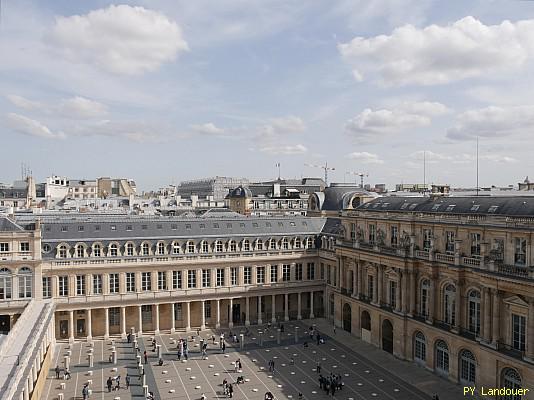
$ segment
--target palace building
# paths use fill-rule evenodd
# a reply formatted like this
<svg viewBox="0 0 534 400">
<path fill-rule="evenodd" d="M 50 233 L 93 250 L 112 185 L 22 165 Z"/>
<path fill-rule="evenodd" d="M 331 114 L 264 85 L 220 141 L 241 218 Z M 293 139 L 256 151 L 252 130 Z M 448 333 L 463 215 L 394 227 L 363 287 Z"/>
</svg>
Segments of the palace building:
<svg viewBox="0 0 534 400">
<path fill-rule="evenodd" d="M 338 188 L 310 195 L 309 216 L 249 217 L 230 212 L 177 217 L 64 213 L 23 214 L 0 220 L 0 329 L 9 336 L 0 343 L 0 363 L 16 342 L 30 343 L 19 352 L 27 367 L 12 380 L 23 400 L 40 390 L 39 371 L 49 368 L 46 361 L 55 340 L 73 341 L 125 336 L 132 326 L 139 334 L 237 326 L 320 317 L 330 318 L 339 327 L 397 357 L 412 362 L 460 384 L 481 387 L 532 388 L 534 376 L 534 255 L 531 249 L 534 224 L 534 197 L 452 197 L 436 194 L 426 197 L 377 197 L 361 190 Z M 43 327 L 39 336 L 45 345 L 36 343 L 27 327 L 32 324 Z M 0 373 L 0 397 L 9 387 Z"/>
</svg>

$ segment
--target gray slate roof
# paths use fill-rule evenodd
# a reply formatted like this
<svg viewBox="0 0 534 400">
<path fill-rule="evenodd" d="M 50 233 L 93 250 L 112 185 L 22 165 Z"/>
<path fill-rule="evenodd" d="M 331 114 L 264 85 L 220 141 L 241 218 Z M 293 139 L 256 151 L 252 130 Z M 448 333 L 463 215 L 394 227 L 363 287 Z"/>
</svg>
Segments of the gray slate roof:
<svg viewBox="0 0 534 400">
<path fill-rule="evenodd" d="M 534 217 L 534 198 L 527 196 L 516 196 L 506 197 L 502 196 L 494 197 L 461 196 L 432 198 L 430 197 L 383 197 L 373 200 L 358 207 L 357 210 L 366 210 L 378 212 L 418 212 L 444 214 L 481 214 L 520 217 Z"/>
<path fill-rule="evenodd" d="M 14 222 L 8 218 L 6 217 L 0 217 L 0 231 L 3 232 L 11 232 L 24 231 L 24 228 Z"/>
</svg>

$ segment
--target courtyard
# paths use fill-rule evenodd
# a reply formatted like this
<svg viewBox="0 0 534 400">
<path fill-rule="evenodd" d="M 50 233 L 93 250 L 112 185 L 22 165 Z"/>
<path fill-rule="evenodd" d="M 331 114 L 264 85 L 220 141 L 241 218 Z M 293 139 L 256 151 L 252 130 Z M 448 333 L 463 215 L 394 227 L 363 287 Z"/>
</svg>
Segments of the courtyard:
<svg viewBox="0 0 534 400">
<path fill-rule="evenodd" d="M 353 345 L 357 340 L 342 332 L 333 333 L 324 320 L 307 321 L 289 321 L 283 324 L 283 333 L 273 326 L 238 327 L 231 329 L 196 331 L 187 333 L 181 332 L 154 335 L 145 333 L 138 341 L 138 350 L 124 339 L 95 340 L 91 342 L 58 343 L 52 366 L 47 379 L 44 395 L 46 399 L 82 399 L 82 387 L 88 382 L 91 390 L 90 399 L 143 399 L 145 395 L 144 383 L 157 399 L 200 399 L 203 393 L 209 399 L 225 398 L 222 385 L 224 378 L 234 386 L 233 399 L 263 400 L 266 392 L 271 392 L 276 399 L 298 399 L 298 392 L 302 393 L 304 399 L 325 399 L 333 397 L 319 387 L 317 365 L 321 366 L 321 376 L 340 375 L 344 389 L 335 392 L 335 399 L 430 399 L 429 387 L 418 388 L 417 382 L 425 381 L 432 386 L 439 384 L 441 399 L 459 398 L 460 392 L 459 388 L 417 367 L 416 374 L 411 376 L 416 382 L 400 377 L 384 364 L 355 349 Z M 56 379 L 54 369 L 57 364 L 63 370 L 65 357 L 69 355 L 71 379 Z M 181 338 L 188 340 L 188 359 L 178 360 L 177 342 Z M 316 340 L 311 340 L 308 333 L 311 324 L 315 324 L 325 343 L 317 345 Z M 121 376 L 119 389 L 108 392 L 107 380 Z M 201 340 L 207 341 L 207 359 L 203 359 L 201 352 Z M 153 351 L 152 339 L 160 346 L 162 366 L 159 361 L 157 351 Z M 226 348 L 224 354 L 220 347 L 220 333 L 225 335 Z M 116 351 L 117 363 L 110 362 L 112 349 Z M 409 365 L 386 355 L 395 363 L 399 363 L 400 367 Z M 130 388 L 125 389 L 126 374 L 130 377 Z M 239 343 L 234 342 L 230 337 L 230 331 L 238 337 Z M 93 367 L 89 367 L 88 354 L 93 354 Z M 235 384 L 239 375 L 245 379 L 242 384 Z M 139 359 L 143 365 L 144 377 L 140 374 Z M 242 369 L 235 368 L 235 363 L 239 358 Z M 274 362 L 274 373 L 269 367 L 269 361 Z M 144 359 L 145 350 L 147 354 L 147 364 Z"/>
</svg>

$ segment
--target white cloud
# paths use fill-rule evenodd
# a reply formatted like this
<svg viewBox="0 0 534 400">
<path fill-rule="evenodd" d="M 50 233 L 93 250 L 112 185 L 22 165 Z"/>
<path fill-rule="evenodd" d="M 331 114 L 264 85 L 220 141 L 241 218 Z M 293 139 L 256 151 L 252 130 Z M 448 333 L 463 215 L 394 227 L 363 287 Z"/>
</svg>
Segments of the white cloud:
<svg viewBox="0 0 534 400">
<path fill-rule="evenodd" d="M 107 71 L 118 74 L 133 75 L 155 70 L 164 63 L 173 61 L 179 53 L 188 50 L 188 46 L 182 35 L 180 27 L 161 13 L 141 7 L 133 7 L 126 5 L 112 5 L 107 8 L 94 10 L 84 15 L 75 15 L 67 17 L 58 17 L 49 35 L 49 43 L 59 49 L 65 57 L 72 61 L 93 64 Z"/>
<path fill-rule="evenodd" d="M 63 100 L 60 103 L 57 107 L 57 110 L 63 115 L 72 118 L 89 118 L 98 117 L 107 114 L 107 107 L 103 104 L 96 101 L 85 98 L 78 96 Z"/>
<path fill-rule="evenodd" d="M 19 114 L 13 113 L 9 113 L 7 116 L 7 123 L 8 127 L 14 131 L 25 135 L 49 139 L 61 139 L 65 138 L 65 134 L 62 132 L 53 132 L 45 125 L 38 121 L 24 116 Z"/>
<path fill-rule="evenodd" d="M 27 110 L 33 110 L 42 108 L 43 106 L 41 103 L 33 101 L 18 95 L 10 94 L 6 96 L 9 101 L 14 105 L 20 108 Z"/>
<path fill-rule="evenodd" d="M 191 125 L 191 130 L 192 128 L 193 132 L 205 135 L 212 136 L 220 136 L 224 134 L 225 130 L 214 125 L 214 124 L 210 122 L 208 123 L 197 125 Z"/>
<path fill-rule="evenodd" d="M 154 123 L 131 120 L 126 121 L 114 120 L 102 120 L 100 121 L 75 125 L 70 130 L 74 136 L 102 136 L 114 138 L 123 138 L 137 143 L 156 142 L 160 142 L 164 141 L 166 136 L 162 132 L 166 131 L 166 128 Z"/>
<path fill-rule="evenodd" d="M 375 110 L 368 108 L 364 110 L 346 123 L 345 130 L 348 134 L 356 138 L 364 141 L 378 138 L 385 135 L 402 132 L 406 130 L 428 126 L 431 124 L 432 117 L 436 117 L 444 114 L 448 111 L 447 107 L 440 103 L 430 102 L 405 102 L 395 108 L 389 109 L 379 109 Z"/>
<path fill-rule="evenodd" d="M 355 160 L 364 164 L 383 164 L 384 162 L 383 160 L 378 157 L 378 155 L 366 152 L 354 152 L 347 155 L 347 158 L 354 160 Z"/>
<path fill-rule="evenodd" d="M 534 19 L 515 22 L 505 21 L 498 25 L 486 25 L 473 17 L 469 16 L 446 26 L 431 25 L 421 29 L 409 24 L 395 29 L 390 35 L 381 35 L 369 38 L 357 37 L 350 42 L 337 45 L 342 57 L 361 74 L 361 71 L 377 72 L 381 82 L 387 85 L 404 85 L 408 84 L 429 85 L 442 84 L 472 77 L 485 76 L 490 73 L 514 70 L 524 65 L 526 61 L 534 56 Z"/>
<path fill-rule="evenodd" d="M 532 135 L 534 128 L 534 106 L 530 105 L 518 106 L 506 107 L 490 106 L 485 108 L 470 110 L 460 114 L 455 125 L 447 131 L 447 138 L 454 140 L 472 140 L 477 137 L 481 137 L 502 139 L 507 136 L 516 135 Z"/>
<path fill-rule="evenodd" d="M 431 164 L 445 162 L 456 164 L 464 164 L 476 162 L 476 155 L 464 153 L 448 155 L 446 154 L 438 153 L 427 150 L 420 150 L 422 151 L 417 151 L 409 155 L 410 159 L 420 161 L 424 159 L 427 164 Z M 479 161 L 488 161 L 498 163 L 515 163 L 519 161 L 513 157 L 494 153 L 490 154 L 479 154 Z"/>
<path fill-rule="evenodd" d="M 289 145 L 267 146 L 258 148 L 259 151 L 265 153 L 273 155 L 290 155 L 303 154 L 307 152 L 308 150 L 304 145 L 300 144 L 294 145 Z"/>
<path fill-rule="evenodd" d="M 288 117 L 273 118 L 259 128 L 259 138 L 263 140 L 275 138 L 289 134 L 300 133 L 306 130 L 306 126 L 302 119 L 298 117 L 294 116 L 286 116 Z"/>
<path fill-rule="evenodd" d="M 80 119 L 100 117 L 107 113 L 107 107 L 103 104 L 99 102 L 78 96 L 61 100 L 57 103 L 47 104 L 35 101 L 16 95 L 8 95 L 7 98 L 11 103 L 20 108 L 31 111 L 38 111 L 53 115 L 76 119 Z"/>
</svg>

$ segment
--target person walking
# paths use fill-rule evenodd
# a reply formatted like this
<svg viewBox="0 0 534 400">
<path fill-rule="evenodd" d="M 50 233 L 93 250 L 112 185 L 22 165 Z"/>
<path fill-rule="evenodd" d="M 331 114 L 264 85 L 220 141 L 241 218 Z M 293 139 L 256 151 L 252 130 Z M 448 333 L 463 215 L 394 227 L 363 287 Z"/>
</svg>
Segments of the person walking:
<svg viewBox="0 0 534 400">
<path fill-rule="evenodd" d="M 144 363 L 147 364 L 147 353 L 145 349 L 144 354 Z"/>
<path fill-rule="evenodd" d="M 231 383 L 229 386 L 229 397 L 232 398 L 233 396 L 233 386 Z"/>
<path fill-rule="evenodd" d="M 107 384 L 108 392 L 111 392 L 112 390 L 112 378 L 110 377 L 109 376 L 106 382 Z"/>
<path fill-rule="evenodd" d="M 116 385 L 115 390 L 119 390 L 120 388 L 120 381 L 121 377 L 119 374 L 116 378 Z"/>
<path fill-rule="evenodd" d="M 83 400 L 87 400 L 89 395 L 88 385 L 87 383 L 83 386 L 82 391 L 82 396 Z"/>
<path fill-rule="evenodd" d="M 223 341 L 222 348 L 222 352 L 224 355 L 226 347 L 226 346 L 224 342 Z"/>
<path fill-rule="evenodd" d="M 60 369 L 58 365 L 56 365 L 55 370 L 56 375 L 56 379 L 60 379 Z"/>
<path fill-rule="evenodd" d="M 126 388 L 127 389 L 129 389 L 130 383 L 130 375 L 129 377 L 128 372 L 125 378 Z"/>
</svg>

